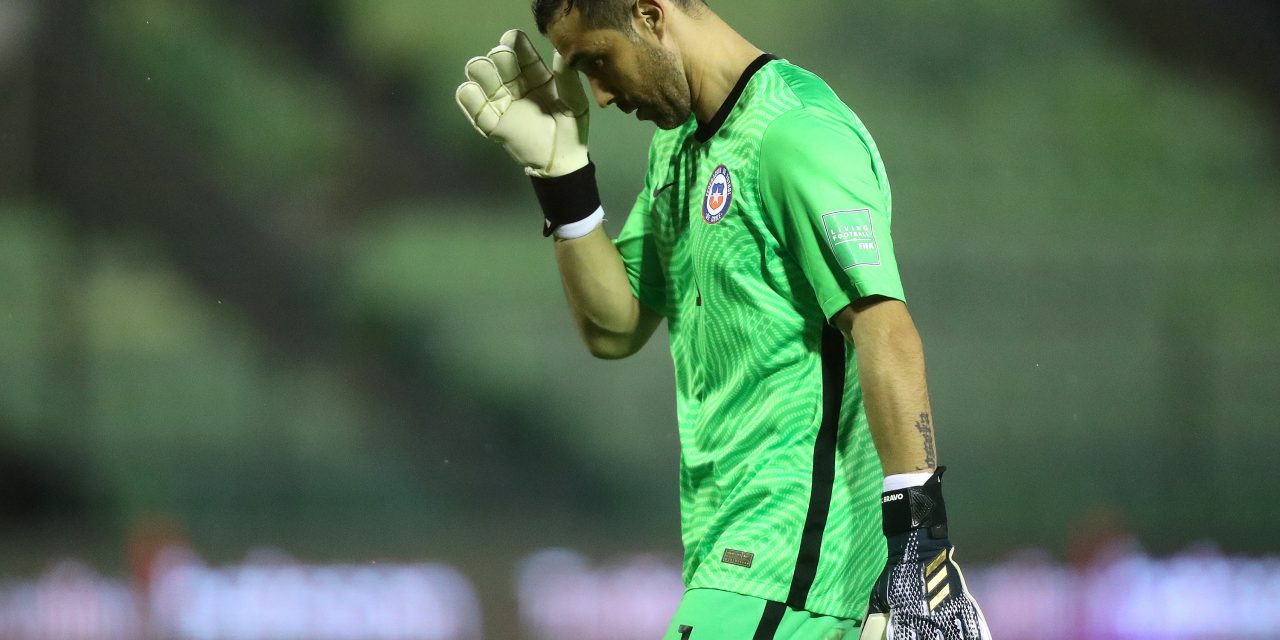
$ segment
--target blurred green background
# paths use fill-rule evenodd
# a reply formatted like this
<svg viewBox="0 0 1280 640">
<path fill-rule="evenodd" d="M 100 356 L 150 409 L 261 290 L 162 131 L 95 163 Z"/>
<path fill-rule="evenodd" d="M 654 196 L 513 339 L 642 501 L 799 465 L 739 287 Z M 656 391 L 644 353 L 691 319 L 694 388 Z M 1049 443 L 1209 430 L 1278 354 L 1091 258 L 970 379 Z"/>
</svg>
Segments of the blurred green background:
<svg viewBox="0 0 1280 640">
<path fill-rule="evenodd" d="M 72 553 L 111 573 L 127 572 L 129 540 L 156 526 L 179 532 L 212 561 L 233 560 L 259 544 L 278 545 L 307 560 L 432 557 L 461 567 L 485 594 L 509 599 L 512 562 L 543 545 L 679 553 L 672 369 L 661 333 L 634 359 L 596 362 L 577 341 L 525 178 L 498 147 L 481 141 L 452 103 L 466 58 L 484 53 L 507 27 L 534 28 L 525 1 L 305 0 L 5 0 L 0 3 L 0 574 L 34 574 L 51 558 Z M 924 337 L 956 539 L 971 561 L 999 559 L 1012 549 L 1043 546 L 1063 558 L 1101 521 L 1128 529 L 1157 554 L 1209 539 L 1233 554 L 1275 552 L 1280 396 L 1280 47 L 1270 2 L 1015 0 L 857 2 L 744 0 L 711 5 L 757 45 L 819 73 L 858 113 L 878 140 L 895 190 L 895 240 L 913 314 Z M 650 126 L 596 109 L 591 126 L 611 231 L 616 232 L 642 183 Z"/>
</svg>

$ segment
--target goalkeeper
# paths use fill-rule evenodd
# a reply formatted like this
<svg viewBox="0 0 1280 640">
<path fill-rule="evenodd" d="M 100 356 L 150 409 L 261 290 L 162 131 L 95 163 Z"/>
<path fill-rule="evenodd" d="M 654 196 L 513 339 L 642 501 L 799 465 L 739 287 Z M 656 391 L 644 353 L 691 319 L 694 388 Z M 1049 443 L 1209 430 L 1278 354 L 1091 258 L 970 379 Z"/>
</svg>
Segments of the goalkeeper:
<svg viewBox="0 0 1280 640">
<path fill-rule="evenodd" d="M 554 246 L 568 304 L 591 354 L 622 359 L 638 351 L 665 318 L 675 367 L 680 444 L 681 513 L 686 591 L 665 638 L 687 640 L 882 638 L 989 638 L 985 622 L 952 559 L 920 339 L 905 305 L 890 232 L 891 194 L 883 163 L 868 130 L 820 78 L 749 43 L 699 0 L 534 0 L 536 24 L 558 50 L 549 70 L 524 32 L 508 31 L 487 55 L 469 60 L 456 100 L 481 134 L 502 144 L 531 178 Z M 600 225 L 604 217 L 587 148 L 589 106 L 577 74 L 586 75 L 597 102 L 656 123 L 645 183 L 617 239 L 611 241 Z"/>
</svg>

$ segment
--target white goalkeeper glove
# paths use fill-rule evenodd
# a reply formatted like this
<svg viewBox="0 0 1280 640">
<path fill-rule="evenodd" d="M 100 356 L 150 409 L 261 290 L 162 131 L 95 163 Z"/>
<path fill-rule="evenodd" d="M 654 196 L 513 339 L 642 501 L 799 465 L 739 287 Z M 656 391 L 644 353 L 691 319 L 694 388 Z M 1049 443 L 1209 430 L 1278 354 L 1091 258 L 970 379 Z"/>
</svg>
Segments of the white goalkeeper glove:
<svg viewBox="0 0 1280 640">
<path fill-rule="evenodd" d="M 548 178 L 563 176 L 574 172 L 588 165 L 589 103 L 575 71 L 566 65 L 559 53 L 554 54 L 552 70 L 548 69 L 537 50 L 524 32 L 514 29 L 503 34 L 499 44 L 486 55 L 473 58 L 466 64 L 465 71 L 468 81 L 459 86 L 455 95 L 458 104 L 476 129 L 487 138 L 500 143 L 531 177 Z"/>
<path fill-rule="evenodd" d="M 885 492 L 882 496 L 883 529 L 888 543 L 888 561 L 872 592 L 859 640 L 991 640 L 991 635 L 977 602 L 969 593 L 959 569 L 953 559 L 953 547 L 949 540 L 945 507 L 942 499 L 940 479 L 946 467 L 938 467 L 935 473 L 921 486 Z"/>
</svg>

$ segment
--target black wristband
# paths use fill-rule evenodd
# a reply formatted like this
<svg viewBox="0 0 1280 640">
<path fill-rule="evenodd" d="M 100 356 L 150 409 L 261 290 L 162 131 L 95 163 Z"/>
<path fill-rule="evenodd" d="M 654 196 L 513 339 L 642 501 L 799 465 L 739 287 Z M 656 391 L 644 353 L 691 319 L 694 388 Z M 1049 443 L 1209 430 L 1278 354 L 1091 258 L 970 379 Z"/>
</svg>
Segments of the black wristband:
<svg viewBox="0 0 1280 640">
<path fill-rule="evenodd" d="M 549 236 L 560 226 L 582 220 L 588 217 L 602 205 L 595 177 L 595 165 L 590 161 L 584 167 L 566 175 L 549 178 L 532 177 L 533 188 L 544 215 L 543 237 Z"/>
<path fill-rule="evenodd" d="M 922 486 L 912 487 L 882 493 L 882 507 L 883 531 L 887 538 L 921 528 L 928 528 L 930 537 L 935 539 L 947 537 L 947 516 L 942 496 L 940 480 L 946 468 L 939 465 L 934 473 Z"/>
</svg>

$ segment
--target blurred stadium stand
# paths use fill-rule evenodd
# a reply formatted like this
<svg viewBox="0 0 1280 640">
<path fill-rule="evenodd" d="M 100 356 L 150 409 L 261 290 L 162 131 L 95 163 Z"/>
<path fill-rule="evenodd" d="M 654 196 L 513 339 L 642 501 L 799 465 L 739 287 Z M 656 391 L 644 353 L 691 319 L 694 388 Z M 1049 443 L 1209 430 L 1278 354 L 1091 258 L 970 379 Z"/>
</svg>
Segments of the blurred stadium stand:
<svg viewBox="0 0 1280 640">
<path fill-rule="evenodd" d="M 0 640 L 131 638 L 654 638 L 679 594 L 675 426 L 670 365 L 659 334 L 650 348 L 623 364 L 592 361 L 573 335 L 524 177 L 465 125 L 451 99 L 464 62 L 510 26 L 532 27 L 526 0 L 269 0 L 0 0 Z M 894 183 L 896 245 L 926 350 L 962 561 L 1000 639 L 1278 638 L 1280 489 L 1271 477 L 1280 411 L 1280 9 L 1264 0 L 993 0 L 975 3 L 712 0 L 757 43 L 821 74 L 855 108 L 877 138 Z M 617 230 L 639 186 L 649 130 L 616 113 L 593 112 L 592 128 L 611 229 Z"/>
<path fill-rule="evenodd" d="M 473 640 L 482 636 L 480 605 L 471 583 L 456 569 L 441 565 L 302 565 L 276 552 L 259 551 L 242 564 L 210 568 L 186 549 L 174 547 L 158 555 L 148 588 L 100 576 L 78 561 L 60 560 L 36 580 L 0 582 L 0 638 L 19 640 L 111 640 L 149 637 L 179 640 L 319 640 L 357 638 L 372 640 Z M 1211 548 L 1194 549 L 1163 559 L 1150 558 L 1130 542 L 1115 540 L 1085 566 L 1064 566 L 1041 551 L 1022 551 L 997 564 L 972 566 L 965 573 L 972 590 L 981 599 L 995 637 L 1025 640 L 1181 640 L 1195 638 L 1274 638 L 1280 636 L 1280 611 L 1270 604 L 1280 592 L 1280 558 L 1230 558 Z M 615 558 L 598 567 L 573 550 L 547 548 L 523 560 L 513 581 L 518 594 L 518 617 L 528 638 L 540 640 L 643 640 L 661 637 L 679 600 L 681 586 L 678 563 L 651 556 Z"/>
</svg>

